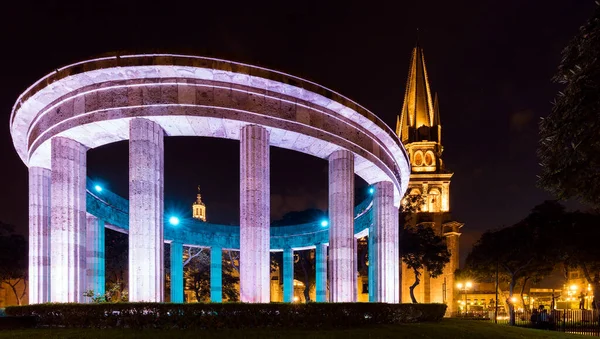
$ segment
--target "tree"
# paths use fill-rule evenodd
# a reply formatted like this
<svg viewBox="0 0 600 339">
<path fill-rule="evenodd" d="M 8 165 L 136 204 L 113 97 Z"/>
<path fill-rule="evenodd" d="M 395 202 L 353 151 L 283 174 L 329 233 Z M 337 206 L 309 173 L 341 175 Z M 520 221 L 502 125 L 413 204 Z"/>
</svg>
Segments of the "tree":
<svg viewBox="0 0 600 339">
<path fill-rule="evenodd" d="M 186 286 L 193 291 L 198 302 L 205 302 L 210 300 L 210 252 L 203 249 L 195 249 L 188 247 L 186 259 L 184 263 L 184 273 Z M 237 288 L 238 278 L 234 276 L 234 270 L 239 272 L 235 264 L 236 259 L 232 256 L 231 251 L 227 251 L 227 255 L 222 258 L 222 292 L 224 297 L 229 301 L 239 301 L 239 293 Z"/>
<path fill-rule="evenodd" d="M 535 207 L 529 215 L 522 221 L 512 226 L 493 231 L 486 232 L 473 247 L 466 260 L 466 269 L 481 280 L 492 280 L 499 269 L 499 278 L 509 284 L 509 296 L 506 302 L 510 312 L 510 324 L 514 326 L 514 305 L 511 301 L 518 282 L 522 282 L 522 291 L 529 280 L 539 280 L 550 273 L 560 257 L 559 252 L 551 245 L 557 242 L 555 237 L 558 231 L 564 224 L 565 217 L 564 208 L 554 201 L 548 201 Z"/>
<path fill-rule="evenodd" d="M 450 255 L 443 237 L 436 235 L 433 229 L 422 225 L 414 227 L 404 227 L 400 240 L 400 245 L 402 261 L 407 265 L 409 269 L 412 269 L 415 275 L 415 281 L 410 287 L 410 295 L 413 303 L 417 303 L 414 293 L 414 288 L 419 285 L 420 281 L 421 270 L 426 269 L 431 277 L 434 278 L 442 274 L 444 266 L 450 261 Z"/>
<path fill-rule="evenodd" d="M 569 268 L 579 268 L 583 272 L 584 276 L 593 289 L 594 298 L 592 302 L 595 309 L 600 309 L 600 268 L 600 246 L 596 243 L 600 237 L 600 230 L 598 226 L 600 223 L 600 215 L 591 213 L 574 212 L 569 214 L 566 226 L 557 236 L 560 240 L 560 248 L 563 262 L 566 268 L 565 273 L 567 276 Z"/>
<path fill-rule="evenodd" d="M 129 249 L 128 244 L 128 235 L 107 229 L 105 231 L 105 257 L 106 301 L 113 302 L 124 301 L 128 301 L 128 253 Z"/>
<path fill-rule="evenodd" d="M 294 253 L 298 261 L 295 260 L 294 271 L 294 277 L 304 283 L 304 289 L 303 293 L 306 302 L 310 302 L 310 289 L 314 286 L 316 281 L 315 252 L 314 250 L 302 250 L 296 251 Z"/>
<path fill-rule="evenodd" d="M 22 301 L 27 291 L 27 264 L 28 260 L 27 249 L 27 242 L 23 236 L 18 234 L 14 233 L 14 227 L 10 225 L 0 222 L 0 285 L 4 284 L 8 286 L 14 294 L 18 305 L 22 305 Z M 18 287 L 21 282 L 23 283 L 23 289 L 19 292 Z"/>
<path fill-rule="evenodd" d="M 564 89 L 557 94 L 551 114 L 540 122 L 540 143 L 538 149 L 538 155 L 542 169 L 539 178 L 539 185 L 561 199 L 575 198 L 600 208 L 600 140 L 598 132 L 600 127 L 600 47 L 600 5 L 592 17 L 579 31 L 562 53 L 562 60 L 553 81 L 565 85 Z"/>
</svg>

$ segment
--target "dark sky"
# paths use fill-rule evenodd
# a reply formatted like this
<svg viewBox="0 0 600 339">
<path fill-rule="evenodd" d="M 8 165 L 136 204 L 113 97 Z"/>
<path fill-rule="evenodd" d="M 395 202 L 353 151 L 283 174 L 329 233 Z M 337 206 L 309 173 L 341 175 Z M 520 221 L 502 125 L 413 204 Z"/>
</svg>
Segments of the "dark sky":
<svg viewBox="0 0 600 339">
<path fill-rule="evenodd" d="M 268 67 L 312 80 L 351 98 L 369 109 L 393 127 L 402 104 L 410 54 L 419 27 L 432 89 L 439 93 L 446 167 L 455 172 L 451 187 L 451 207 L 455 219 L 465 223 L 461 246 L 467 250 L 484 230 L 514 223 L 527 214 L 531 207 L 550 197 L 534 185 L 538 168 L 535 152 L 537 141 L 537 121 L 549 112 L 553 97 L 559 88 L 549 82 L 560 60 L 560 51 L 592 13 L 595 3 L 591 0 L 533 1 L 515 0 L 493 1 L 390 1 L 302 2 L 276 1 L 267 3 L 219 1 L 182 4 L 173 2 L 77 1 L 22 1 L 3 2 L 0 19 L 1 72 L 0 108 L 5 120 L 0 137 L 0 149 L 2 156 L 3 192 L 0 196 L 0 220 L 17 225 L 25 233 L 27 228 L 27 171 L 14 150 L 8 128 L 10 110 L 18 95 L 36 80 L 60 66 L 108 52 L 120 50 L 173 50 L 229 59 Z M 239 216 L 239 167 L 238 141 L 203 138 L 166 138 L 166 209 L 188 213 L 197 185 L 201 184 L 209 221 L 236 224 Z M 277 219 L 287 211 L 327 207 L 327 162 L 287 150 L 271 149 L 272 217 Z M 103 181 L 111 189 L 123 195 L 127 194 L 127 145 L 119 142 L 88 152 L 88 175 Z"/>
</svg>

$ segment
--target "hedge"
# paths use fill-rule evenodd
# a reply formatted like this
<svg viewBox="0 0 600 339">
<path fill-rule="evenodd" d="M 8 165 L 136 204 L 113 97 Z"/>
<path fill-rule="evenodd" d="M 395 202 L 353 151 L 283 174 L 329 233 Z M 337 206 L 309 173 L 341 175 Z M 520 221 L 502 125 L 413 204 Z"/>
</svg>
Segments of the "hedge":
<svg viewBox="0 0 600 339">
<path fill-rule="evenodd" d="M 11 316 L 34 316 L 38 318 L 37 327 L 113 328 L 127 328 L 142 329 L 149 328 L 162 329 L 185 328 L 204 329 L 227 328 L 318 328 L 353 327 L 383 324 L 391 324 L 441 320 L 446 310 L 446 304 L 394 304 L 372 303 L 330 303 L 284 304 L 279 303 L 263 304 L 231 303 L 194 303 L 184 304 L 162 303 L 111 303 L 89 304 L 61 304 L 56 303 L 6 307 L 6 313 Z"/>
</svg>

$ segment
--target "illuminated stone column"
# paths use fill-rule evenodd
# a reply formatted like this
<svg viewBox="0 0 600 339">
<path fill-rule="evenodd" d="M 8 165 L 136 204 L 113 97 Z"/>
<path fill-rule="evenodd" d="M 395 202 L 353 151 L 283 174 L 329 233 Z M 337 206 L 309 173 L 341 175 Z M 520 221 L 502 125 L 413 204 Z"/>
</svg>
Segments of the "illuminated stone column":
<svg viewBox="0 0 600 339">
<path fill-rule="evenodd" d="M 353 283 L 354 291 L 354 295 L 355 301 L 358 300 L 358 239 L 354 237 L 353 245 L 353 249 L 354 269 L 353 276 L 354 280 Z"/>
<path fill-rule="evenodd" d="M 163 223 L 164 173 L 164 132 L 158 124 L 146 119 L 136 118 L 131 120 L 130 125 L 129 156 L 129 294 L 129 300 L 135 302 L 143 301 L 152 302 L 163 302 L 164 289 L 163 254 L 163 236 L 164 232 Z"/>
<path fill-rule="evenodd" d="M 104 221 L 98 219 L 97 217 L 87 214 L 87 231 L 86 251 L 87 255 L 86 262 L 86 281 L 87 285 L 86 290 L 92 290 L 96 295 L 105 296 L 105 226 Z"/>
<path fill-rule="evenodd" d="M 373 256 L 369 258 L 369 264 L 374 266 L 369 270 L 371 274 L 370 281 L 374 286 L 369 286 L 370 292 L 370 301 L 392 303 L 399 303 L 399 277 L 398 220 L 398 208 L 394 206 L 394 185 L 390 182 L 385 181 L 374 184 L 373 215 L 373 223 L 369 231 L 369 241 L 370 247 L 369 254 Z"/>
<path fill-rule="evenodd" d="M 86 147 L 73 140 L 61 137 L 54 137 L 51 142 L 51 164 L 52 168 L 51 181 L 51 262 L 51 302 L 84 302 L 83 294 L 85 290 L 86 264 Z"/>
<path fill-rule="evenodd" d="M 329 236 L 330 245 L 329 252 L 329 262 L 331 271 L 330 284 L 330 302 L 354 302 L 356 298 L 353 285 L 354 277 L 354 237 L 353 226 L 354 220 L 353 215 L 354 193 L 354 156 L 351 152 L 344 150 L 339 150 L 329 155 L 329 221 L 330 225 Z"/>
<path fill-rule="evenodd" d="M 324 244 L 317 244 L 315 249 L 316 271 L 316 279 L 315 283 L 316 295 L 316 302 L 326 302 L 327 290 L 327 246 Z"/>
<path fill-rule="evenodd" d="M 288 303 L 293 302 L 294 292 L 294 286 L 293 282 L 294 278 L 294 258 L 293 249 L 289 248 L 285 248 L 283 252 L 283 292 L 284 296 L 283 301 Z"/>
<path fill-rule="evenodd" d="M 174 241 L 170 245 L 170 279 L 171 291 L 170 289 L 171 301 L 173 303 L 184 303 L 184 284 L 183 277 L 184 273 L 183 266 L 183 243 Z"/>
<path fill-rule="evenodd" d="M 265 128 L 254 125 L 248 125 L 241 128 L 240 143 L 240 275 L 240 296 L 242 302 L 259 303 L 266 303 L 270 302 L 270 218 L 270 180 L 269 157 L 269 134 Z"/>
<path fill-rule="evenodd" d="M 211 249 L 210 258 L 211 262 L 210 267 L 210 288 L 211 302 L 222 302 L 222 248 L 218 247 L 212 247 Z"/>
<path fill-rule="evenodd" d="M 50 215 L 51 217 L 50 202 L 51 172 L 48 168 L 32 167 L 29 170 L 29 266 L 28 270 L 29 286 L 29 304 L 45 303 L 50 301 L 50 228 Z"/>
</svg>

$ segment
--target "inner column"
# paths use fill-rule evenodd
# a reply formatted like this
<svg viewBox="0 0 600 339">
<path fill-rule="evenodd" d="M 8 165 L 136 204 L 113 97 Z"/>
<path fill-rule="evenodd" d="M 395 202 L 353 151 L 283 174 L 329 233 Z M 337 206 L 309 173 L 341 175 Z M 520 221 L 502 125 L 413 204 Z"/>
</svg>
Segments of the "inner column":
<svg viewBox="0 0 600 339">
<path fill-rule="evenodd" d="M 51 277 L 51 302 L 84 302 L 83 294 L 85 289 L 86 261 L 86 147 L 76 141 L 62 137 L 54 137 L 51 142 L 51 164 L 52 168 L 51 181 L 51 230 L 50 234 L 52 250 L 50 255 L 52 272 Z"/>
<path fill-rule="evenodd" d="M 87 237 L 86 260 L 87 264 L 86 273 L 87 286 L 86 290 L 92 290 L 95 295 L 105 296 L 105 222 L 92 215 L 87 214 Z"/>
<path fill-rule="evenodd" d="M 261 303 L 266 303 L 270 302 L 270 202 L 269 138 L 268 132 L 264 127 L 253 125 L 248 125 L 241 128 L 240 139 L 240 298 L 242 302 Z"/>
<path fill-rule="evenodd" d="M 184 273 L 183 268 L 183 245 L 181 242 L 173 241 L 170 245 L 170 260 L 171 296 L 171 303 L 184 303 L 184 284 L 183 277 Z"/>
<path fill-rule="evenodd" d="M 289 303 L 293 302 L 294 292 L 294 286 L 293 282 L 294 278 L 294 260 L 293 249 L 288 247 L 284 249 L 283 254 L 283 291 L 284 295 L 282 300 Z"/>
<path fill-rule="evenodd" d="M 316 302 L 326 302 L 327 282 L 327 246 L 324 244 L 317 244 L 315 252 L 316 268 L 316 279 L 315 283 L 316 295 Z"/>
<path fill-rule="evenodd" d="M 129 259 L 129 300 L 135 302 L 139 301 L 162 302 L 164 294 L 163 244 L 164 156 L 164 133 L 159 124 L 146 119 L 136 118 L 131 120 L 130 125 L 129 156 Z"/>
<path fill-rule="evenodd" d="M 211 302 L 222 302 L 222 269 L 223 271 L 222 262 L 222 248 L 218 247 L 211 247 L 210 252 L 210 294 Z"/>
<path fill-rule="evenodd" d="M 356 295 L 354 291 L 354 263 L 356 259 L 354 255 L 353 214 L 354 192 L 354 156 L 351 152 L 344 150 L 337 150 L 329 156 L 329 220 L 330 224 L 329 237 L 330 244 L 329 253 L 329 260 L 331 269 L 330 298 L 331 302 L 356 302 Z"/>
<path fill-rule="evenodd" d="M 31 167 L 29 170 L 29 268 L 28 272 L 29 284 L 29 303 L 34 304 L 50 302 L 50 226 L 51 211 L 50 204 L 51 170 L 39 167 Z"/>
</svg>

